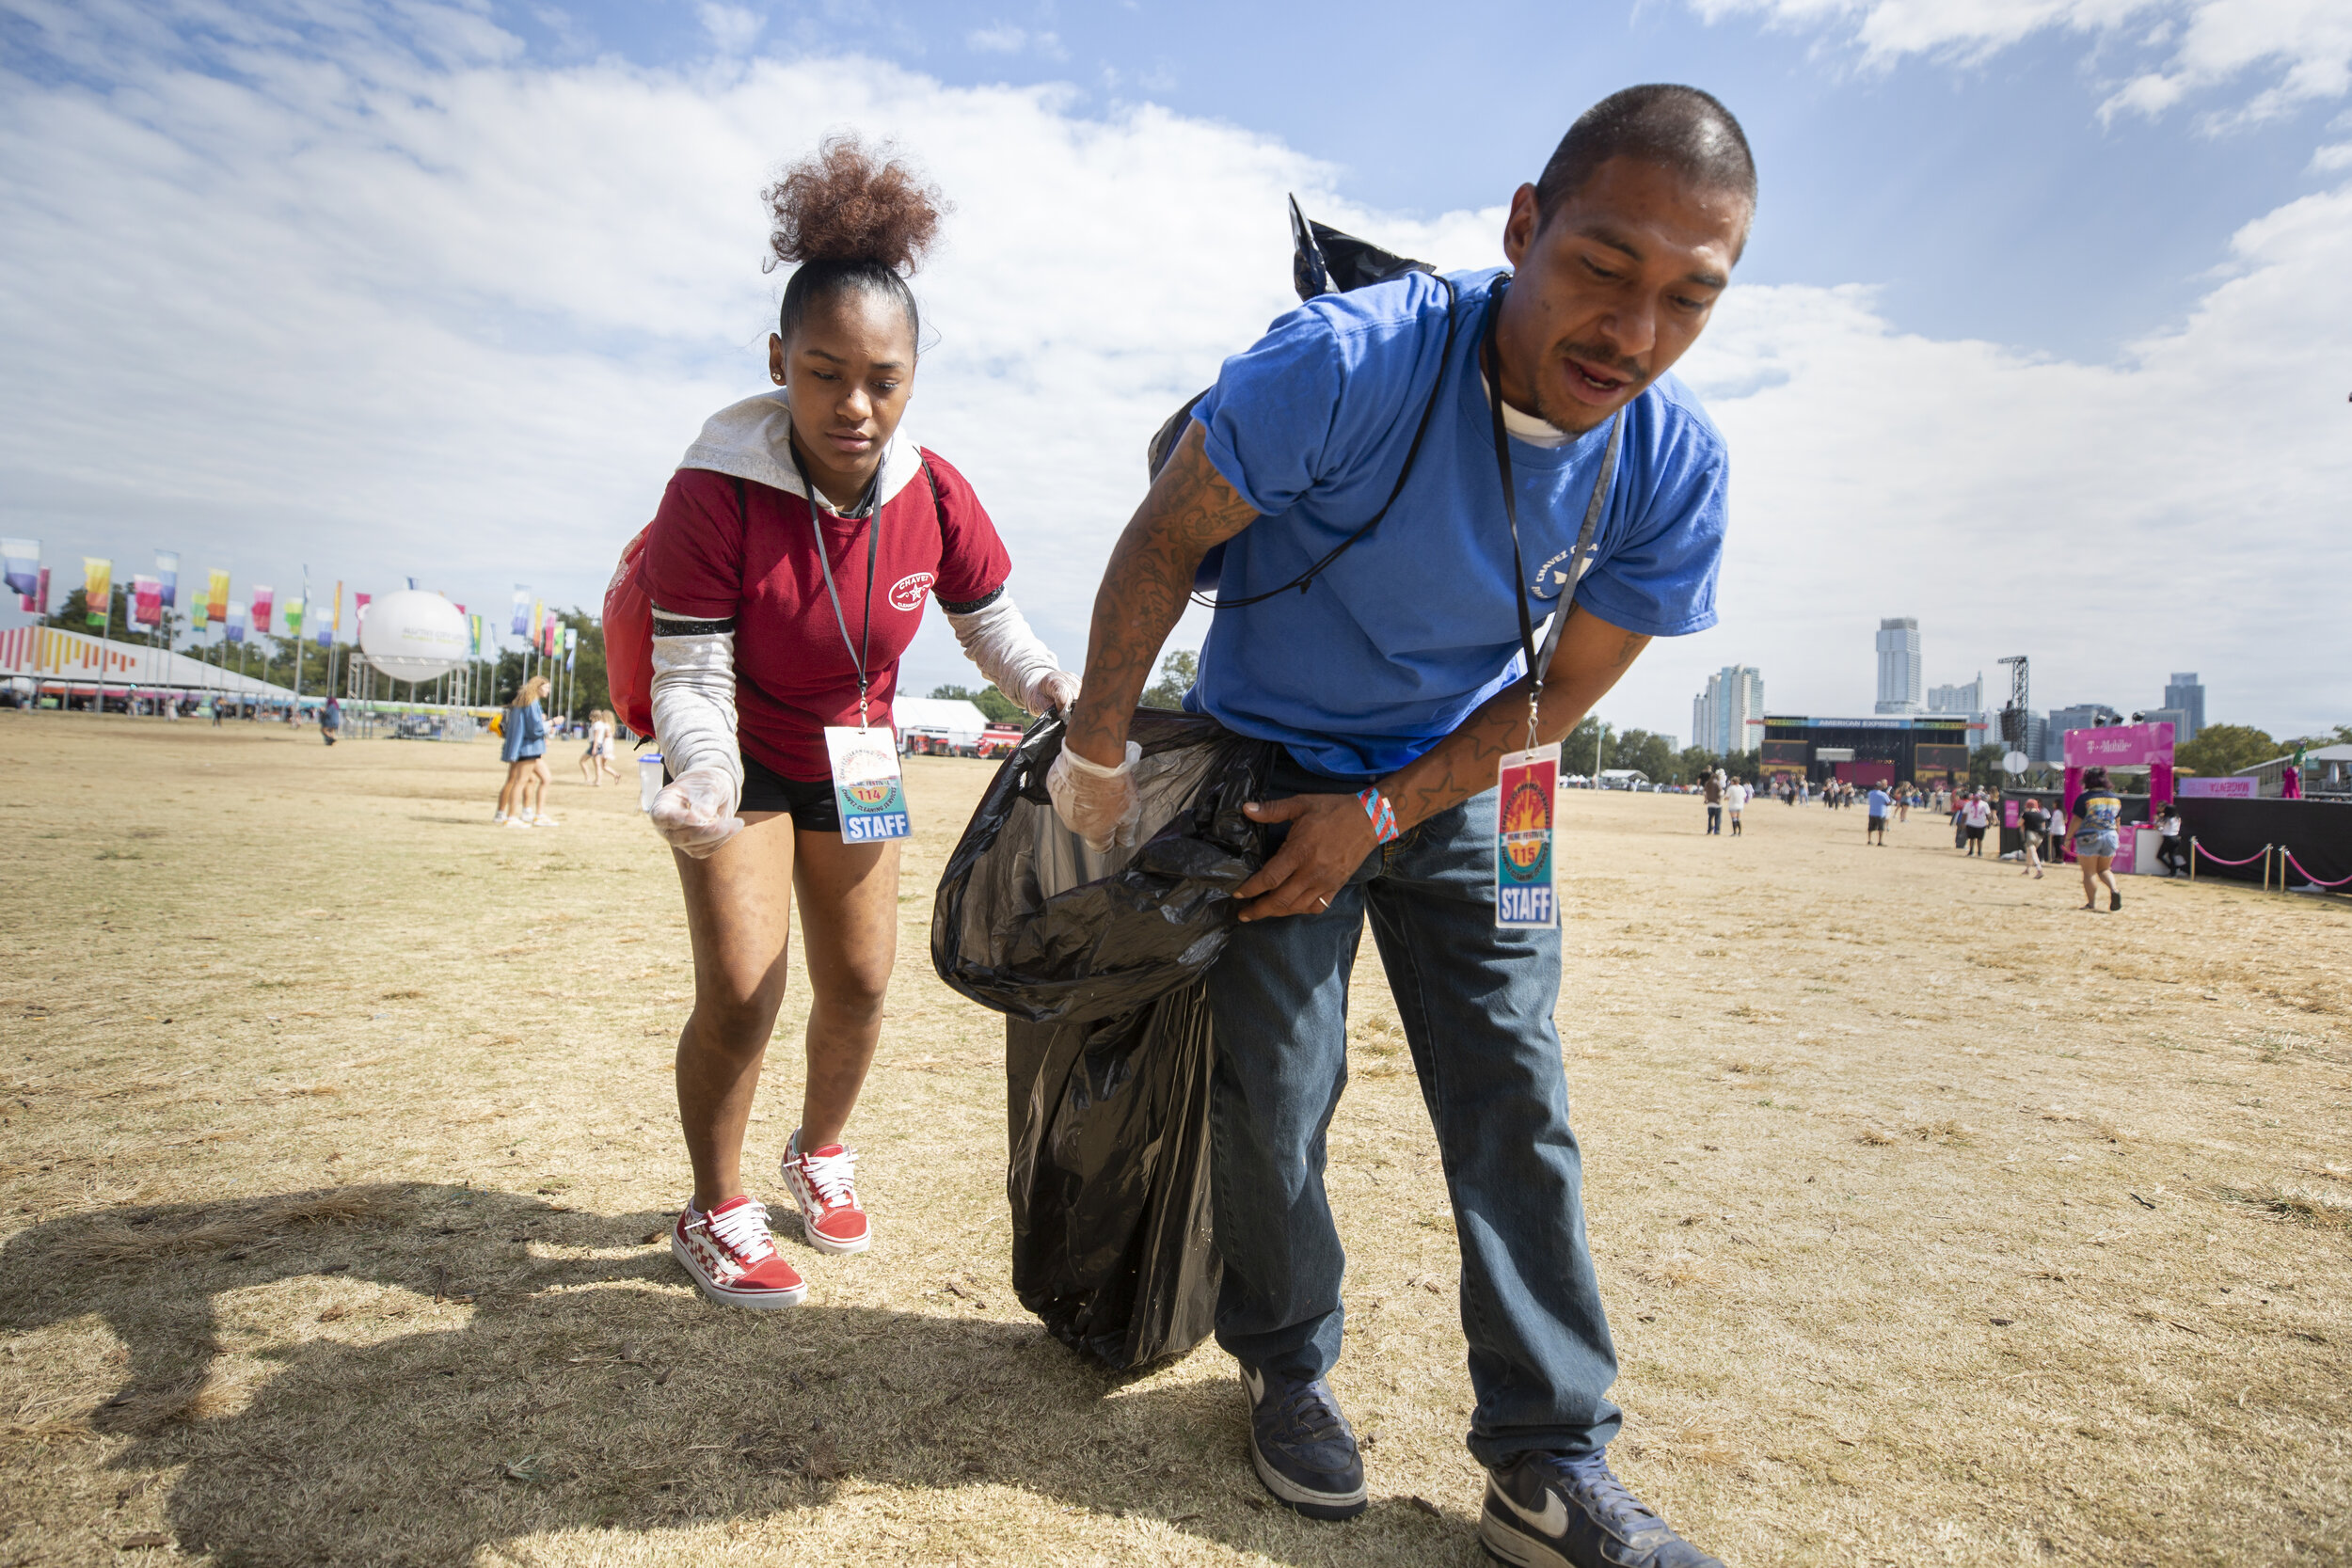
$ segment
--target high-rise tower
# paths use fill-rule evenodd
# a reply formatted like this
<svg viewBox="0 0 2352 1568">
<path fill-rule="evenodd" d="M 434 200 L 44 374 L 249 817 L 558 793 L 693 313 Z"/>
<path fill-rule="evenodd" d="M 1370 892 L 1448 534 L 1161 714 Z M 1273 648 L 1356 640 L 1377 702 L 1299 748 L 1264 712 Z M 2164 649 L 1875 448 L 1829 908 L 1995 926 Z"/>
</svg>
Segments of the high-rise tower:
<svg viewBox="0 0 2352 1568">
<path fill-rule="evenodd" d="M 1923 676 L 1921 663 L 1921 641 L 1916 618 L 1883 618 L 1876 639 L 1878 664 L 1878 692 L 1875 711 L 1881 714 L 1915 714 L 1922 711 Z"/>
</svg>

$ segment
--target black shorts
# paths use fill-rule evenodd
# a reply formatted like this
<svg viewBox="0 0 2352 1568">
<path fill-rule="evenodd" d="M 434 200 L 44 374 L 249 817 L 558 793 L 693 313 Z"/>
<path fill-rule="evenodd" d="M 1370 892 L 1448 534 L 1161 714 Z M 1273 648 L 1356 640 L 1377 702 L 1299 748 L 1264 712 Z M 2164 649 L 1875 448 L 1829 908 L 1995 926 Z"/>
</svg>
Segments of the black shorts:
<svg viewBox="0 0 2352 1568">
<path fill-rule="evenodd" d="M 1972 841 L 1982 841 L 1986 832 L 1985 827 L 1970 826 L 1966 828 L 1966 837 Z"/>
<path fill-rule="evenodd" d="M 1883 831 L 1886 818 L 1883 816 L 1870 816 L 1867 819 L 1867 826 L 1869 831 Z"/>
<path fill-rule="evenodd" d="M 739 812 L 787 813 L 798 830 L 839 835 L 841 829 L 837 801 L 832 782 L 806 782 L 788 780 L 747 755 L 741 756 L 743 782 Z M 664 784 L 672 781 L 665 766 Z"/>
</svg>

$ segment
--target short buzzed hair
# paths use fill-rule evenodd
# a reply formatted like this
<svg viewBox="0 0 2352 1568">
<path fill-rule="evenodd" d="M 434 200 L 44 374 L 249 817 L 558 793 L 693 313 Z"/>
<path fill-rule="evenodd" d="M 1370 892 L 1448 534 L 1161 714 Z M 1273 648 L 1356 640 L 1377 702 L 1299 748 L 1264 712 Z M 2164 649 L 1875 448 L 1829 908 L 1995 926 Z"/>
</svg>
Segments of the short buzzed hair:
<svg viewBox="0 0 2352 1568">
<path fill-rule="evenodd" d="M 1739 122 L 1722 103 L 1705 91 L 1686 86 L 1653 84 L 1627 87 L 1595 103 L 1575 120 L 1549 158 L 1536 184 L 1537 212 L 1545 221 L 1612 157 L 1628 156 L 1663 166 L 1697 184 L 1736 192 L 1755 206 L 1757 187 L 1753 155 Z"/>
</svg>

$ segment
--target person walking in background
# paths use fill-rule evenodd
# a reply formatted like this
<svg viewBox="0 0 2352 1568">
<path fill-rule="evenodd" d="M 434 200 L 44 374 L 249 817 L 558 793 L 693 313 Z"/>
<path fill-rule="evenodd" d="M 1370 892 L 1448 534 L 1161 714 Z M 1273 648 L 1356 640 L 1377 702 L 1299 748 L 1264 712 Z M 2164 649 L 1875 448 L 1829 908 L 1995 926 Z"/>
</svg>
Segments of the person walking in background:
<svg viewBox="0 0 2352 1568">
<path fill-rule="evenodd" d="M 1710 769 L 1703 775 L 1702 791 L 1706 806 L 1707 827 L 1707 834 L 1720 834 L 1722 823 L 1722 809 L 1724 791 L 1720 773 Z"/>
<path fill-rule="evenodd" d="M 1965 838 L 1967 855 L 1981 858 L 1985 834 L 1993 816 L 1992 809 L 1981 790 L 1973 793 L 1965 803 L 1961 814 Z"/>
<path fill-rule="evenodd" d="M 1915 790 L 1911 784 L 1905 782 L 1899 786 L 1895 797 L 1896 819 L 1899 823 L 1907 822 L 1907 815 Z"/>
<path fill-rule="evenodd" d="M 2187 856 L 2183 835 L 2183 822 L 2176 805 L 2169 801 L 2161 807 L 2155 826 L 2159 838 L 2157 857 L 2169 876 L 2180 876 L 2185 873 Z"/>
<path fill-rule="evenodd" d="M 592 709 L 586 730 L 587 739 L 580 766 L 591 787 L 597 787 L 608 777 L 617 784 L 623 777 L 611 762 L 613 730 L 612 713 L 603 709 Z"/>
<path fill-rule="evenodd" d="M 320 732 L 325 744 L 330 748 L 337 743 L 342 723 L 342 717 L 338 699 L 330 695 L 322 707 L 319 720 Z"/>
<path fill-rule="evenodd" d="M 500 794 L 493 822 L 511 829 L 527 829 L 536 825 L 548 775 L 544 761 L 548 730 L 538 701 L 552 686 L 546 676 L 533 676 L 521 685 L 503 715 L 501 758 L 509 769 Z"/>
<path fill-rule="evenodd" d="M 849 788 L 831 758 L 837 746 L 856 768 L 888 767 L 899 662 L 935 596 L 965 653 L 997 689 L 1033 712 L 1070 707 L 1079 686 L 1035 636 L 1006 589 L 1012 561 L 969 482 L 904 427 L 922 342 L 917 302 L 907 282 L 940 223 L 938 198 L 903 164 L 873 156 L 851 138 L 831 138 L 768 189 L 774 261 L 793 265 L 766 349 L 771 389 L 712 415 L 668 482 L 641 556 L 652 607 L 651 713 L 671 778 L 651 803 L 650 823 L 674 850 L 694 959 L 694 1003 L 676 1041 L 675 1091 L 693 1188 L 671 1228 L 671 1252 L 703 1293 L 722 1306 L 768 1310 L 798 1305 L 808 1284 L 773 1243 L 766 1206 L 749 1194 L 741 1167 L 745 1131 L 784 992 L 796 903 L 811 990 L 799 1122 L 782 1152 L 780 1173 L 812 1249 L 834 1256 L 866 1252 L 872 1239 L 845 1134 L 880 1041 L 899 924 L 899 847 L 887 817 L 844 813 Z"/>
<path fill-rule="evenodd" d="M 1866 845 L 1875 843 L 1883 847 L 1889 798 L 1884 788 L 1873 784 L 1867 798 Z"/>
<path fill-rule="evenodd" d="M 2025 866 L 2021 874 L 2039 879 L 2043 875 L 2039 851 L 2047 831 L 2048 820 L 2045 809 L 2037 797 L 2026 796 L 2022 802 L 2019 822 Z"/>
<path fill-rule="evenodd" d="M 1742 811 L 1752 792 L 1743 782 L 1735 778 L 1724 789 L 1724 804 L 1729 819 L 1731 836 L 1740 836 L 1742 830 Z"/>
<path fill-rule="evenodd" d="M 2119 828 L 2123 802 L 2111 790 L 2106 768 L 2096 767 L 2086 769 L 2082 777 L 2082 794 L 2075 800 L 2068 828 L 2083 878 L 2087 910 L 2096 910 L 2098 890 L 2103 884 L 2109 895 L 2109 912 L 2121 910 L 2121 895 L 2110 868 L 2119 847 Z"/>
</svg>

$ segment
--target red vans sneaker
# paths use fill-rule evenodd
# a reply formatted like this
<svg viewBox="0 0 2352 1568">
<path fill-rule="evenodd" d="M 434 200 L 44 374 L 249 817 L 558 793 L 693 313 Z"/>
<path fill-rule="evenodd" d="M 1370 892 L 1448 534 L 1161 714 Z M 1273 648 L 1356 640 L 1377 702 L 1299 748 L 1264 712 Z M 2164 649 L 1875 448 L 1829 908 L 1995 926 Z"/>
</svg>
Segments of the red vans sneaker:
<svg viewBox="0 0 2352 1568">
<path fill-rule="evenodd" d="M 783 1308 L 800 1305 L 806 1295 L 806 1282 L 773 1247 L 764 1205 L 741 1195 L 704 1213 L 694 1210 L 691 1201 L 673 1227 L 672 1252 L 703 1291 L 718 1304 L 756 1309 Z"/>
<path fill-rule="evenodd" d="M 866 1216 L 859 1203 L 853 1187 L 854 1152 L 838 1143 L 801 1155 L 797 1130 L 782 1161 L 782 1174 L 802 1218 L 806 1241 L 819 1251 L 839 1255 L 861 1253 L 870 1245 L 870 1229 Z"/>
</svg>

